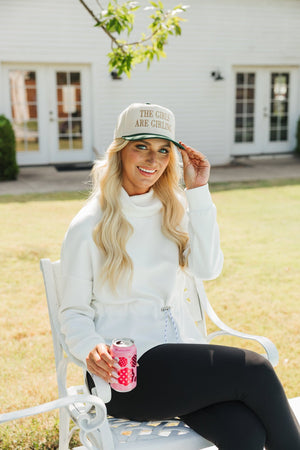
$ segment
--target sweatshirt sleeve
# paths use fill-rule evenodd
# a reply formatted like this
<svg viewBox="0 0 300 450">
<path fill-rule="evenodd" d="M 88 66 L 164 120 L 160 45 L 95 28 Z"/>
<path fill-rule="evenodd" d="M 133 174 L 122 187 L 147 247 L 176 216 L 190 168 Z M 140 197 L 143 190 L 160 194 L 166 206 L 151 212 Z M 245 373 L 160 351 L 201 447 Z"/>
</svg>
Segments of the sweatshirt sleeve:
<svg viewBox="0 0 300 450">
<path fill-rule="evenodd" d="M 82 224 L 76 224 L 70 227 L 66 235 L 62 246 L 61 255 L 62 299 L 59 314 L 62 333 L 65 335 L 65 340 L 70 353 L 86 365 L 86 358 L 91 350 L 99 343 L 104 342 L 104 338 L 96 332 L 94 322 L 95 312 L 92 306 L 93 292 L 93 286 L 92 265 L 89 234 L 86 229 Z"/>
<path fill-rule="evenodd" d="M 209 190 L 208 185 L 203 186 L 185 191 L 188 204 L 188 229 L 190 240 L 190 253 L 188 259 L 188 266 L 192 273 L 203 280 L 209 280 L 218 277 L 222 270 L 223 264 L 223 254 L 220 247 L 220 239 L 219 230 L 216 217 L 216 208 L 212 200 Z"/>
</svg>

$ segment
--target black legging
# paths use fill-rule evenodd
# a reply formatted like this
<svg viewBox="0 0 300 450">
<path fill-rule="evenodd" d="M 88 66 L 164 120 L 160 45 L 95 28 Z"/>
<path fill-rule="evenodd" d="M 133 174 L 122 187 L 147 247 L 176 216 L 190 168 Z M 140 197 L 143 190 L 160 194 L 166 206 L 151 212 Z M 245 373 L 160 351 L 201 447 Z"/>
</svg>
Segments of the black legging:
<svg viewBox="0 0 300 450">
<path fill-rule="evenodd" d="M 188 344 L 162 344 L 146 352 L 139 360 L 137 386 L 132 392 L 120 393 L 112 390 L 112 400 L 106 405 L 109 415 L 141 421 L 160 420 L 178 417 L 197 432 L 223 450 L 262 450 L 264 447 L 269 450 L 300 450 L 300 430 L 299 425 L 290 407 L 282 386 L 270 363 L 263 357 L 251 351 L 216 345 Z"/>
</svg>

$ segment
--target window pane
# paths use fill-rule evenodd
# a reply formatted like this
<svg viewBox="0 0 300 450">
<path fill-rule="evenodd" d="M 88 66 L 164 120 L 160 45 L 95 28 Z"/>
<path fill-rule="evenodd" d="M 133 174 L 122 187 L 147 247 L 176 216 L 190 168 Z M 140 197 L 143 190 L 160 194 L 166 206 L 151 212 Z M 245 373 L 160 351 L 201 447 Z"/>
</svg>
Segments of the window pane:
<svg viewBox="0 0 300 450">
<path fill-rule="evenodd" d="M 38 130 L 38 122 L 36 121 L 28 121 L 27 124 L 27 130 L 32 133 L 37 132 Z"/>
<path fill-rule="evenodd" d="M 73 150 L 74 149 L 82 149 L 83 147 L 82 143 L 82 139 L 81 137 L 73 136 L 72 143 Z"/>
<path fill-rule="evenodd" d="M 36 97 L 36 89 L 28 89 L 27 87 L 26 91 L 27 95 L 27 101 L 28 103 L 32 103 L 36 102 L 37 98 Z"/>
<path fill-rule="evenodd" d="M 81 121 L 72 121 L 72 131 L 74 135 L 74 133 L 79 134 L 77 133 L 81 134 L 82 132 L 82 125 Z"/>
<path fill-rule="evenodd" d="M 71 130 L 70 124 L 68 120 L 63 120 L 65 121 L 59 121 L 58 124 L 59 129 L 58 130 L 60 135 L 66 135 L 70 134 Z"/>
<path fill-rule="evenodd" d="M 62 88 L 57 87 L 57 102 L 62 102 L 63 100 Z"/>
<path fill-rule="evenodd" d="M 254 138 L 253 134 L 253 130 L 248 130 L 246 134 L 246 142 L 253 142 Z"/>
<path fill-rule="evenodd" d="M 72 113 L 72 117 L 79 118 L 81 117 L 81 104 L 76 104 L 75 107 L 76 108 L 74 112 Z"/>
<path fill-rule="evenodd" d="M 253 128 L 254 124 L 254 118 L 252 117 L 247 117 L 246 122 L 246 127 L 249 128 Z"/>
<path fill-rule="evenodd" d="M 39 150 L 39 146 L 38 139 L 35 141 L 30 141 L 30 140 L 28 141 L 27 150 L 30 151 L 37 151 Z"/>
<path fill-rule="evenodd" d="M 286 116 L 282 116 L 280 119 L 280 126 L 284 128 L 286 128 L 288 124 L 288 117 Z"/>
<path fill-rule="evenodd" d="M 244 89 L 240 88 L 237 88 L 236 91 L 236 99 L 242 100 L 244 96 Z"/>
<path fill-rule="evenodd" d="M 243 117 L 236 117 L 236 122 L 235 122 L 236 124 L 236 128 L 242 128 L 243 126 Z"/>
<path fill-rule="evenodd" d="M 20 152 L 24 152 L 26 149 L 26 144 L 24 139 L 19 139 L 21 138 L 17 139 L 16 140 L 16 151 Z"/>
<path fill-rule="evenodd" d="M 244 74 L 242 73 L 238 73 L 236 76 L 236 81 L 237 85 L 243 85 L 244 83 Z"/>
<path fill-rule="evenodd" d="M 278 120 L 279 119 L 275 116 L 271 116 L 270 121 L 271 126 L 272 128 L 276 128 Z"/>
<path fill-rule="evenodd" d="M 25 80 L 26 86 L 28 86 L 35 85 L 36 83 L 36 76 L 35 72 L 33 72 L 27 71 L 29 72 L 25 72 Z"/>
<path fill-rule="evenodd" d="M 254 85 L 255 83 L 255 74 L 253 73 L 249 73 L 248 76 L 248 85 Z"/>
<path fill-rule="evenodd" d="M 282 129 L 280 132 L 280 141 L 284 141 L 288 140 L 288 134 L 286 129 Z"/>
<path fill-rule="evenodd" d="M 76 102 L 81 102 L 81 90 L 77 88 L 76 89 Z"/>
<path fill-rule="evenodd" d="M 57 72 L 57 114 L 59 119 L 65 119 L 63 120 L 59 120 L 58 126 L 59 136 L 59 149 L 63 150 L 82 149 L 82 123 L 81 119 L 82 115 L 81 92 L 81 76 L 80 72 L 69 72 Z"/>
<path fill-rule="evenodd" d="M 242 131 L 240 130 L 236 130 L 235 135 L 235 142 L 242 142 L 243 140 Z"/>
<path fill-rule="evenodd" d="M 29 116 L 30 119 L 37 119 L 37 105 L 33 104 L 35 105 L 30 105 L 28 106 Z"/>
<path fill-rule="evenodd" d="M 243 113 L 243 103 L 241 103 L 237 102 L 236 105 L 236 113 L 239 114 Z"/>
<path fill-rule="evenodd" d="M 247 98 L 250 99 L 254 99 L 254 89 L 250 88 L 248 88 L 247 91 Z"/>
<path fill-rule="evenodd" d="M 288 139 L 288 133 L 287 128 L 288 120 L 289 98 L 289 73 L 280 73 L 276 72 L 271 74 L 271 89 L 270 112 L 270 119 L 269 123 L 270 129 L 270 141 L 284 141 Z"/>
<path fill-rule="evenodd" d="M 10 90 L 10 96 L 12 116 L 12 122 L 16 138 L 16 145 L 17 151 L 39 151 L 38 122 L 38 114 L 37 99 L 38 95 L 36 85 L 36 73 L 32 71 L 20 70 L 12 70 L 9 72 Z"/>
<path fill-rule="evenodd" d="M 68 115 L 69 116 L 67 112 L 64 112 L 63 103 L 62 105 L 61 103 L 57 105 L 57 114 L 58 118 L 64 118 L 68 119 Z"/>
<path fill-rule="evenodd" d="M 76 85 L 80 85 L 80 73 L 78 72 L 71 72 L 70 75 L 70 83 L 74 85 L 74 84 Z"/>
<path fill-rule="evenodd" d="M 57 85 L 62 85 L 67 84 L 67 73 L 65 72 L 57 72 L 56 76 L 57 80 Z"/>
<path fill-rule="evenodd" d="M 254 131 L 255 87 L 255 73 L 246 73 L 238 73 L 236 76 L 236 105 L 235 109 L 236 113 L 235 118 L 235 142 L 254 142 Z"/>
<path fill-rule="evenodd" d="M 64 138 L 60 137 L 59 140 L 59 149 L 62 150 L 69 150 L 70 148 L 70 142 L 68 138 Z"/>
<path fill-rule="evenodd" d="M 254 103 L 252 102 L 248 102 L 247 105 L 247 113 L 253 114 L 254 112 Z"/>
</svg>

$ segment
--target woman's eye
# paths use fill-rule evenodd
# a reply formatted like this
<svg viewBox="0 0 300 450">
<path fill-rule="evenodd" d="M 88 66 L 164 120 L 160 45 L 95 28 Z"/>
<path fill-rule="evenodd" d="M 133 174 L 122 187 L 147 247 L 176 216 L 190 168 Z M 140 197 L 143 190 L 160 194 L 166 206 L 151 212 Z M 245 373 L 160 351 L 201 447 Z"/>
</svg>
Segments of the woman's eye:
<svg viewBox="0 0 300 450">
<path fill-rule="evenodd" d="M 135 147 L 141 150 L 145 150 L 147 147 L 144 145 L 140 144 Z"/>
<path fill-rule="evenodd" d="M 169 152 L 169 150 L 165 148 L 163 148 L 159 150 L 161 152 L 159 153 L 168 154 Z"/>
</svg>

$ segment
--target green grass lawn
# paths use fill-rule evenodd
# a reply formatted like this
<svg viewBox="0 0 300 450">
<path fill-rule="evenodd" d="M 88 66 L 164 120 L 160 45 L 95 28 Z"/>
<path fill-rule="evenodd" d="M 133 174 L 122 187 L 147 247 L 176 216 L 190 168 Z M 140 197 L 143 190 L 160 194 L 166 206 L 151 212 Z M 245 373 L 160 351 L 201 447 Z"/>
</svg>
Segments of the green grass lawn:
<svg viewBox="0 0 300 450">
<path fill-rule="evenodd" d="M 217 313 L 230 326 L 241 331 L 267 336 L 277 345 L 280 355 L 280 362 L 276 369 L 289 397 L 300 396 L 300 337 L 299 333 L 300 313 L 299 290 L 300 260 L 299 228 L 300 220 L 300 181 L 281 180 L 280 182 L 214 184 L 211 189 L 218 212 L 222 246 L 225 257 L 223 273 L 216 281 L 205 282 L 208 295 Z M 55 399 L 57 395 L 55 367 L 45 295 L 39 264 L 40 258 L 59 259 L 60 246 L 69 222 L 86 200 L 86 194 L 70 193 L 49 194 L 33 194 L 18 196 L 0 196 L 0 292 L 1 300 L 0 333 L 1 342 L 0 353 L 0 411 L 5 412 L 27 407 Z M 0 426 L 0 449 L 57 449 L 57 412 Z M 227 338 L 220 338 L 217 342 L 260 350 L 255 344 Z M 79 374 L 75 371 L 70 375 L 76 383 Z"/>
</svg>

